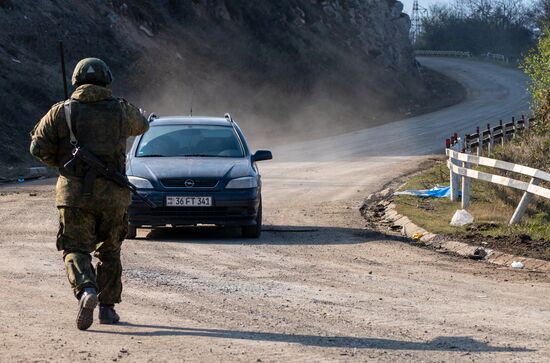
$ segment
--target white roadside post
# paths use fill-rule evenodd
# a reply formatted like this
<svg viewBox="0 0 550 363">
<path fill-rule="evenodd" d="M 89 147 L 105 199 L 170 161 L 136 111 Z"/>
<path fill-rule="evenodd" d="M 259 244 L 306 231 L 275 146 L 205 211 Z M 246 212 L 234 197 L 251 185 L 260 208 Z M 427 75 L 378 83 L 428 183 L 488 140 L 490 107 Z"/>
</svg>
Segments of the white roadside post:
<svg viewBox="0 0 550 363">
<path fill-rule="evenodd" d="M 462 140 L 459 136 L 458 138 L 458 133 L 455 133 L 454 136 L 455 143 L 453 147 L 453 150 L 460 153 L 461 152 L 468 152 L 465 145 L 464 140 Z M 460 186 L 462 182 L 462 176 L 460 175 L 456 175 L 456 186 Z M 457 161 L 455 165 L 461 165 L 461 163 Z M 458 193 L 457 195 L 457 201 L 458 199 Z"/>
<path fill-rule="evenodd" d="M 471 178 L 463 174 L 462 179 L 462 188 L 461 207 L 462 209 L 466 209 L 468 208 L 470 204 L 471 184 Z M 466 169 L 470 169 L 471 168 L 471 164 L 467 162 L 462 162 L 462 167 Z"/>
<path fill-rule="evenodd" d="M 459 184 L 462 184 L 461 191 L 462 189 L 461 205 L 461 209 L 467 209 L 470 204 L 470 198 L 471 178 L 465 175 L 461 175 L 458 173 L 454 173 L 453 169 L 453 165 L 467 169 L 471 168 L 471 163 L 455 159 L 453 151 L 460 153 L 460 151 L 448 148 L 446 152 L 448 159 L 448 164 L 450 171 L 451 188 L 450 193 L 450 199 L 454 202 L 458 201 L 458 196 Z M 469 135 L 466 135 L 464 144 L 468 146 L 468 139 Z M 459 182 L 461 176 L 461 183 Z"/>
<path fill-rule="evenodd" d="M 459 187 L 459 175 L 454 173 L 451 167 L 449 167 L 450 171 L 450 199 L 453 203 L 458 201 Z M 451 141 L 450 139 L 446 139 L 446 148 L 447 150 L 451 150 Z M 450 157 L 449 157 L 448 161 L 449 163 L 456 164 L 454 160 Z M 448 151 L 447 154 L 449 155 Z"/>
<path fill-rule="evenodd" d="M 458 183 L 457 176 L 453 171 L 451 167 L 450 169 L 450 198 L 451 202 L 456 202 L 458 201 L 459 187 Z M 455 164 L 453 159 L 449 159 L 449 163 Z"/>
<path fill-rule="evenodd" d="M 533 194 L 526 191 L 523 195 L 521 200 L 512 217 L 509 223 L 510 224 L 516 224 L 520 223 L 521 220 L 527 209 L 528 205 L 532 199 L 533 195 Z M 530 182 L 530 185 L 538 185 L 540 182 L 537 178 L 532 178 Z"/>
</svg>

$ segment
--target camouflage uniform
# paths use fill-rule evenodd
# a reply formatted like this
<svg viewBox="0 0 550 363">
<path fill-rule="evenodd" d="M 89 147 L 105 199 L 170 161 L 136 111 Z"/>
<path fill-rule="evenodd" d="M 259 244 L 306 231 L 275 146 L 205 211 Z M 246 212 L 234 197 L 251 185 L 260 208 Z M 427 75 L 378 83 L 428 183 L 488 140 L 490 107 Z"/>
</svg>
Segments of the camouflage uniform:
<svg viewBox="0 0 550 363">
<path fill-rule="evenodd" d="M 130 192 L 104 177 L 97 177 L 94 182 L 92 195 L 83 195 L 83 175 L 87 166 L 79 163 L 71 173 L 62 166 L 71 159 L 70 133 L 64 110 L 64 103 L 60 102 L 52 107 L 50 111 L 40 120 L 31 133 L 32 140 L 30 148 L 31 154 L 47 165 L 60 168 L 60 174 L 56 187 L 56 204 L 59 210 L 60 224 L 57 240 L 57 248 L 64 251 L 63 257 L 69 281 L 77 297 L 84 288 L 96 288 L 99 300 L 103 304 L 120 303 L 122 289 L 121 276 L 122 268 L 120 260 L 121 245 L 126 235 L 128 224 L 126 210 L 131 200 Z M 149 126 L 139 109 L 122 99 L 114 98 L 108 88 L 92 84 L 83 84 L 76 89 L 70 98 L 77 101 L 70 118 L 74 118 L 73 129 L 80 146 L 92 152 L 106 163 L 124 173 L 126 140 L 130 136 L 137 136 L 148 130 Z M 91 262 L 91 252 L 100 260 L 95 269 Z"/>
</svg>

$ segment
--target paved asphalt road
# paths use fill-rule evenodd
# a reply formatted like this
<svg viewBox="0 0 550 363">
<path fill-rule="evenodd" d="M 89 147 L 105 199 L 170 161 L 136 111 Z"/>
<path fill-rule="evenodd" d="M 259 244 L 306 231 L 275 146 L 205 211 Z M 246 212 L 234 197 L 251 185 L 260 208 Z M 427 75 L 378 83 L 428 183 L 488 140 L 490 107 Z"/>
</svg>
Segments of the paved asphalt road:
<svg viewBox="0 0 550 363">
<path fill-rule="evenodd" d="M 454 131 L 462 135 L 474 132 L 476 126 L 484 127 L 489 123 L 496 125 L 499 119 L 509 122 L 513 116 L 517 117 L 528 114 L 529 106 L 529 96 L 527 90 L 527 77 L 517 70 L 505 68 L 490 64 L 458 59 L 421 57 L 418 62 L 455 79 L 467 88 L 467 97 L 465 101 L 454 106 L 435 112 L 376 127 L 328 138 L 298 143 L 275 150 L 278 160 L 337 160 L 359 158 L 373 156 L 403 156 L 408 157 L 443 152 L 444 142 Z"/>
<path fill-rule="evenodd" d="M 52 181 L 0 188 L 0 219 L 5 221 L 0 230 L 0 361 L 103 361 L 300 362 L 323 361 L 444 362 L 467 361 L 508 362 L 542 362 L 550 360 L 550 279 L 547 275 L 507 269 L 439 254 L 365 229 L 358 210 L 363 198 L 394 178 L 414 170 L 433 153 L 442 151 L 443 140 L 451 131 L 463 132 L 488 121 L 520 114 L 528 108 L 524 77 L 518 72 L 497 66 L 456 59 L 421 59 L 422 63 L 458 79 L 469 89 L 466 102 L 441 111 L 353 133 L 276 148 L 274 161 L 263 163 L 265 231 L 259 241 L 243 240 L 236 232 L 205 229 L 139 230 L 139 239 L 126 241 L 123 247 L 124 285 L 123 303 L 118 307 L 123 323 L 117 326 L 94 325 L 87 333 L 75 330 L 76 303 L 66 281 L 60 253 L 55 250 L 57 214 L 53 204 Z"/>
</svg>

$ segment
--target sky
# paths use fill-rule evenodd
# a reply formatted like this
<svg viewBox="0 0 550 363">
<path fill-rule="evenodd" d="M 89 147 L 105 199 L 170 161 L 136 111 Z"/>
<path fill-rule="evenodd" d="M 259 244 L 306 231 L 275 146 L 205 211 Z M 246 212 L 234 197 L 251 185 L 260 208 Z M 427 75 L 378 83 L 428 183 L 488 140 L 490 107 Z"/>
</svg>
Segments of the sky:
<svg viewBox="0 0 550 363">
<path fill-rule="evenodd" d="M 444 4 L 452 2 L 452 0 L 419 0 L 419 5 L 425 8 L 428 8 L 432 5 L 437 4 Z M 410 15 L 412 11 L 413 0 L 400 0 L 404 5 L 404 12 Z M 524 0 L 523 2 L 527 4 L 531 2 L 533 0 Z"/>
<path fill-rule="evenodd" d="M 430 5 L 441 3 L 449 3 L 449 1 L 445 0 L 419 0 L 419 5 L 425 8 L 429 8 Z M 412 10 L 413 0 L 400 0 L 404 5 L 404 12 L 408 14 L 411 14 Z"/>
</svg>

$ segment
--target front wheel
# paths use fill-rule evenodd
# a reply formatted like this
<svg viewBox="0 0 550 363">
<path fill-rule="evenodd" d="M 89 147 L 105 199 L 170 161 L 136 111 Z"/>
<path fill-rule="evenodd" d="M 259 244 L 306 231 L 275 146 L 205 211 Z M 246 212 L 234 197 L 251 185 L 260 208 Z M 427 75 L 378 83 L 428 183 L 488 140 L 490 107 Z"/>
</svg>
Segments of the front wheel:
<svg viewBox="0 0 550 363">
<path fill-rule="evenodd" d="M 135 239 L 137 235 L 137 227 L 132 225 L 128 225 L 128 231 L 126 237 L 128 239 Z"/>
<path fill-rule="evenodd" d="M 262 226 L 262 204 L 260 201 L 260 203 L 256 219 L 256 224 L 251 226 L 242 226 L 242 236 L 246 238 L 258 238 L 261 236 Z"/>
</svg>

